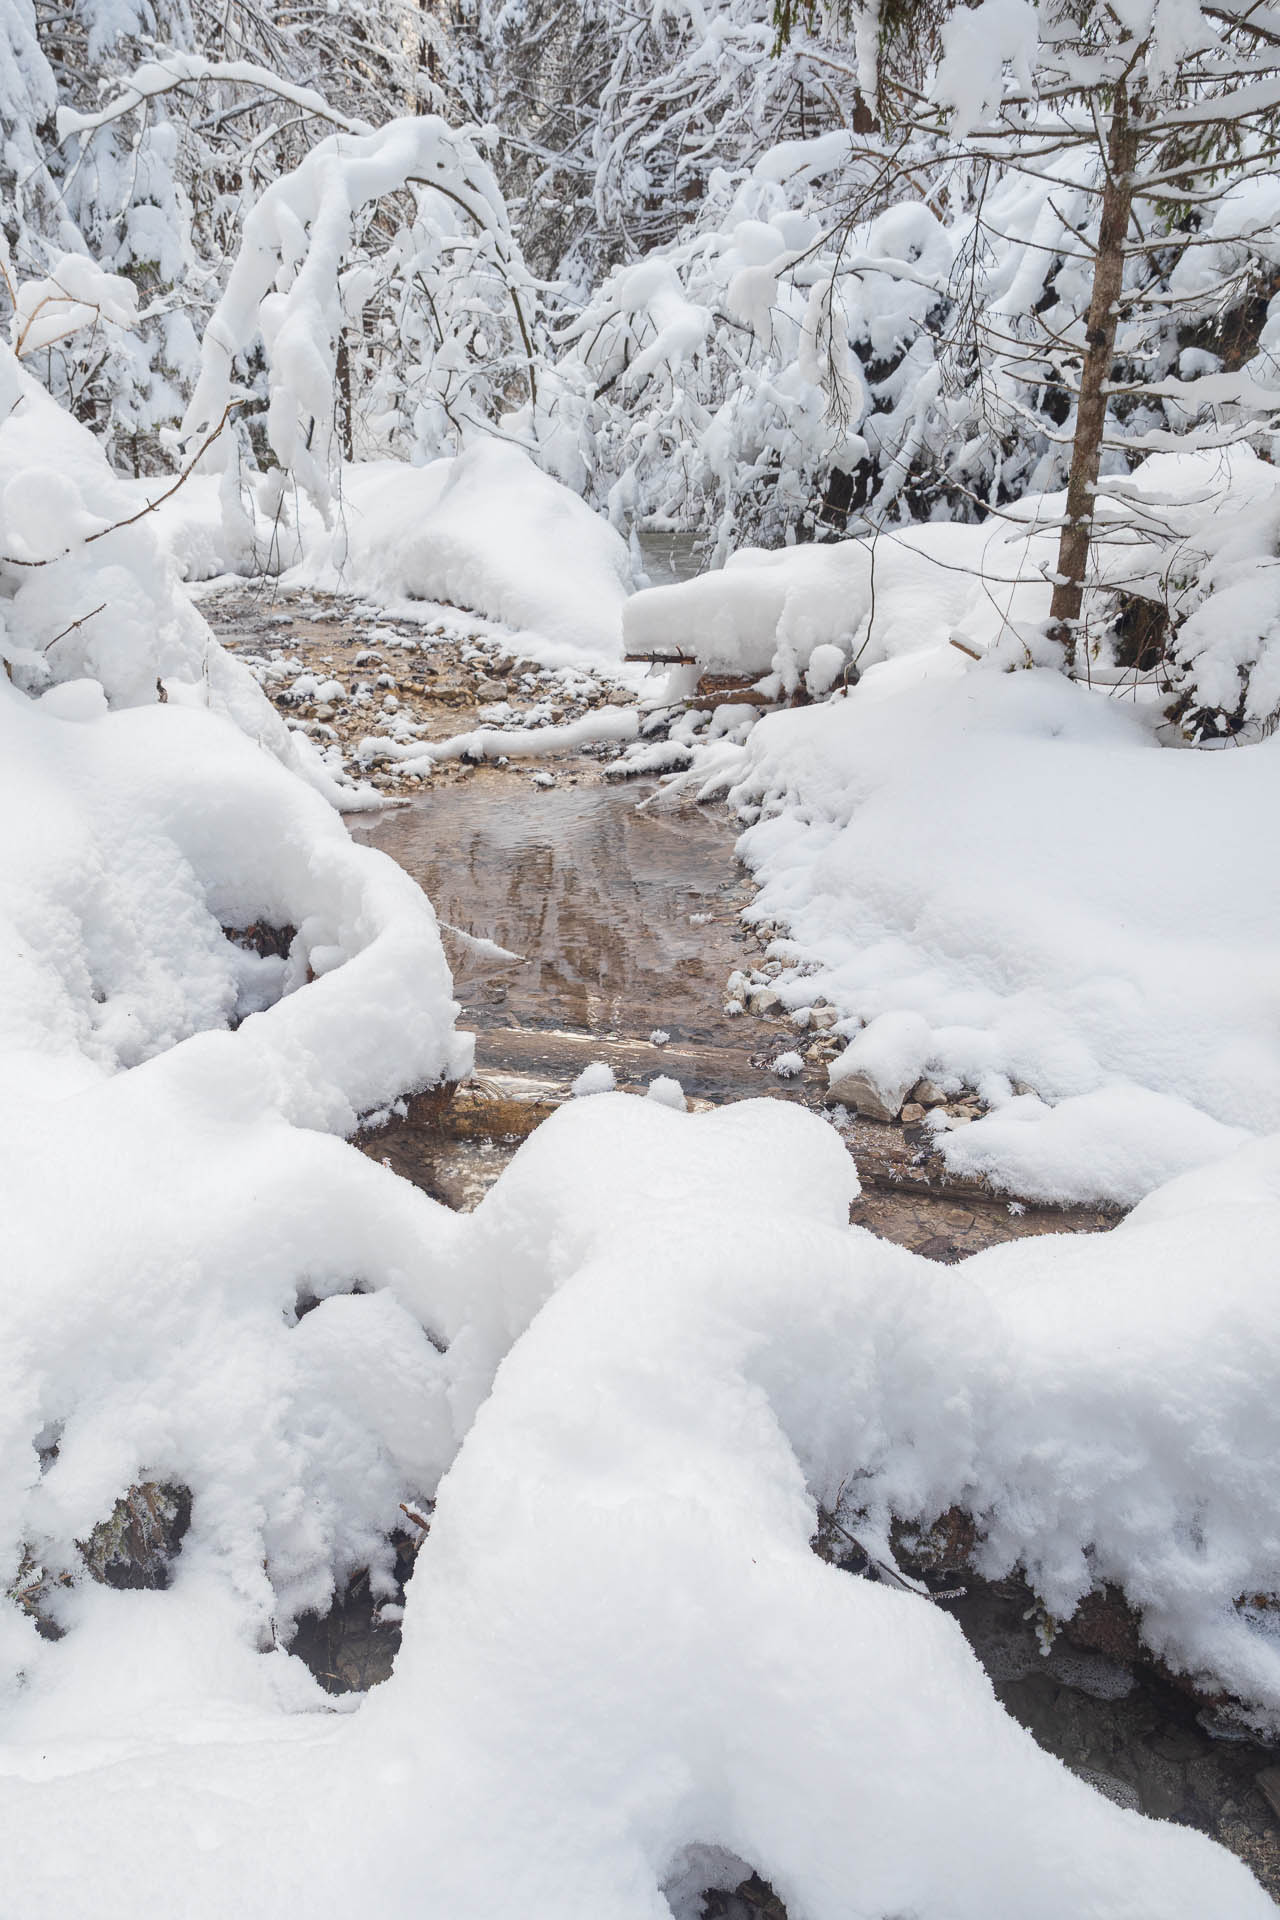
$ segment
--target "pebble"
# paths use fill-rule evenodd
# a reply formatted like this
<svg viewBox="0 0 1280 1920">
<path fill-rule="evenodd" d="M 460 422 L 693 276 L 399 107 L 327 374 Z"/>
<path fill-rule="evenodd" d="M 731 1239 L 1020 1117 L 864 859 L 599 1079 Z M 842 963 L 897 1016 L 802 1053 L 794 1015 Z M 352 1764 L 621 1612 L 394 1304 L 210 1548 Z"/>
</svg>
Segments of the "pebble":
<svg viewBox="0 0 1280 1920">
<path fill-rule="evenodd" d="M 752 1012 L 757 1015 L 766 1015 L 780 1010 L 781 1004 L 779 996 L 771 987 L 758 987 L 751 991 L 748 1003 Z"/>
<path fill-rule="evenodd" d="M 904 1125 L 917 1125 L 926 1118 L 926 1108 L 918 1102 L 910 1101 L 903 1108 L 901 1114 L 901 1120 Z"/>
<path fill-rule="evenodd" d="M 949 1097 L 937 1084 L 927 1078 L 923 1078 L 912 1088 L 910 1097 L 912 1101 L 926 1107 L 945 1105 Z"/>
</svg>

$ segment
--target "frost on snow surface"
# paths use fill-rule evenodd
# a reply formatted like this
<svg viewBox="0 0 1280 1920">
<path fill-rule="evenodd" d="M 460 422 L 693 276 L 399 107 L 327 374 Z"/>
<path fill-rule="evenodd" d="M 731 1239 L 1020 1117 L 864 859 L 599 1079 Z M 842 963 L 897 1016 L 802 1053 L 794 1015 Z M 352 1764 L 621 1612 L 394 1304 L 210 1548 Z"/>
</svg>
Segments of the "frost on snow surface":
<svg viewBox="0 0 1280 1920">
<path fill-rule="evenodd" d="M 1245 1868 L 1200 1835 L 1125 1812 L 1072 1777 L 1004 1714 L 956 1625 L 919 1597 L 852 1578 L 812 1555 L 815 1505 L 859 1473 L 873 1540 L 885 1501 L 925 1511 L 968 1488 L 1001 1563 L 1016 1537 L 1059 1601 L 1090 1579 L 1084 1545 L 1158 1589 L 1156 1637 L 1173 1658 L 1210 1659 L 1280 1704 L 1275 1646 L 1220 1598 L 1275 1572 L 1274 1406 L 1255 1390 L 1254 1340 L 1274 1342 L 1275 1313 L 1253 1286 L 1280 1210 L 1277 1163 L 1255 1150 L 1161 1198 L 1115 1236 L 1012 1245 L 966 1263 L 962 1277 L 845 1225 L 856 1176 L 835 1134 L 802 1110 L 761 1101 L 698 1117 L 618 1095 L 568 1104 L 528 1141 L 473 1216 L 452 1219 L 369 1166 L 347 1185 L 285 1155 L 275 1163 L 277 1234 L 221 1233 L 223 1316 L 190 1320 L 156 1288 L 140 1302 L 163 1316 L 164 1345 L 137 1318 L 113 1321 L 109 1379 L 136 1367 L 154 1462 L 195 1444 L 203 1462 L 190 1533 L 167 1593 L 71 1592 L 62 1642 L 20 1638 L 0 1778 L 5 1883 L 16 1903 L 104 1919 L 138 1912 L 138 1861 L 196 1917 L 404 1911 L 406 1871 L 424 1912 L 657 1918 L 695 1847 L 723 1848 L 760 1870 L 802 1920 L 917 1914 L 921 1920 L 1199 1920 L 1272 1911 Z M 353 1715 L 322 1713 L 310 1682 L 263 1630 L 261 1545 L 237 1494 L 257 1475 L 271 1520 L 293 1528 L 291 1568 L 317 1557 L 334 1457 L 348 1459 L 345 1495 L 366 1512 L 398 1475 L 438 1498 L 410 1584 L 397 1671 Z M 292 1238 L 331 1271 L 364 1229 L 377 1231 L 367 1296 L 330 1301 L 288 1326 Z M 67 1304 L 33 1329 L 50 1397 L 93 1341 L 71 1301 L 101 1313 L 123 1275 L 54 1294 Z M 1210 1243 L 1234 1277 L 1240 1313 L 1209 1327 L 1196 1261 Z M 210 1165 L 211 1178 L 243 1195 L 264 1158 L 243 1134 Z M 199 1189 L 162 1197 L 162 1232 L 180 1234 Z M 302 1472 L 309 1497 L 276 1510 L 273 1475 Z M 37 1497 L 15 1448 L 6 1513 Z M 207 1397 L 183 1381 L 199 1354 Z"/>
</svg>

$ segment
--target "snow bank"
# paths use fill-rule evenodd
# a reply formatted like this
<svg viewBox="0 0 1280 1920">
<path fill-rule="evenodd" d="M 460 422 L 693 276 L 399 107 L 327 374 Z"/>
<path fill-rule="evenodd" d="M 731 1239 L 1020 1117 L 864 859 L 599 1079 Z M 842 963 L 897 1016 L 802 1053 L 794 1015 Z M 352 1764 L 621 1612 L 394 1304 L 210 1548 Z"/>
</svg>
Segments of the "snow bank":
<svg viewBox="0 0 1280 1920">
<path fill-rule="evenodd" d="M 456 458 L 416 469 L 388 462 L 348 470 L 345 506 L 347 544 L 341 582 L 382 599 L 418 598 L 447 601 L 540 635 L 570 663 L 586 655 L 610 663 L 621 654 L 621 613 L 630 585 L 628 553 L 621 537 L 567 488 L 539 471 L 519 448 L 494 440 L 477 443 Z"/>
<path fill-rule="evenodd" d="M 269 486 L 260 483 L 252 509 L 253 541 L 264 560 L 286 568 L 285 585 L 356 592 L 385 605 L 412 599 L 443 601 L 530 634 L 537 657 L 549 665 L 617 662 L 621 655 L 621 616 L 631 585 L 628 547 L 611 526 L 560 483 L 541 472 L 518 447 L 491 439 L 477 443 L 461 455 L 417 467 L 391 460 L 350 464 L 343 469 L 342 502 L 336 531 L 329 531 L 307 503 L 294 499 L 279 522 Z M 224 529 L 221 481 L 199 475 L 158 512 L 168 546 L 187 578 L 200 579 L 245 568 L 241 537 Z"/>
<path fill-rule="evenodd" d="M 333 1137 L 404 1093 L 468 1071 L 472 1042 L 455 1031 L 451 981 L 430 903 L 391 860 L 355 843 L 325 797 L 296 776 L 289 742 L 252 680 L 224 656 L 162 562 L 147 522 L 92 537 L 121 503 L 92 441 L 24 382 L 0 431 L 4 644 L 14 677 L 0 677 L 0 1133 L 5 1171 L 0 1349 L 0 1694 L 12 1702 L 48 1654 L 30 1613 L 69 1629 L 86 1607 L 81 1546 L 131 1486 L 157 1480 L 192 1493 L 192 1608 L 176 1637 L 235 1664 L 366 1563 L 390 1587 L 388 1534 L 405 1496 L 428 1489 L 453 1446 L 446 1412 L 430 1408 L 437 1354 L 416 1308 L 415 1274 L 449 1243 L 449 1217 Z M 146 1627 L 88 1682 L 105 1727 L 153 1643 Z M 306 1700 L 315 1692 L 300 1668 L 279 1683 L 265 1664 L 252 1678 L 263 1699 Z M 19 563 L 56 530 L 70 550 L 27 574 Z M 74 606 L 101 617 L 60 641 L 47 630 Z M 163 1649 L 142 1693 L 160 1699 L 167 1671 Z M 315 1301 L 376 1287 L 369 1300 Z M 74 1650 L 62 1678 L 82 1684 Z"/>
<path fill-rule="evenodd" d="M 869 1501 L 892 1494 L 923 1509 L 965 1487 L 1052 1568 L 1058 1593 L 1089 1573 L 1082 1545 L 1100 1539 L 1103 1566 L 1149 1540 L 1163 1571 L 1186 1569 L 1168 1611 L 1258 1649 L 1255 1672 L 1275 1691 L 1271 1644 L 1245 1619 L 1217 1621 L 1234 1580 L 1275 1579 L 1273 1395 L 1260 1391 L 1277 1319 L 1260 1283 L 1280 1207 L 1274 1158 L 1236 1159 L 1222 1184 L 1175 1191 L 1112 1238 L 1020 1243 L 947 1272 L 844 1224 L 854 1179 L 837 1137 L 800 1110 L 759 1101 L 700 1118 L 609 1094 L 568 1105 L 531 1138 L 437 1266 L 421 1267 L 417 1303 L 448 1347 L 417 1390 L 441 1380 L 460 1445 L 412 1579 L 397 1672 L 353 1717 L 307 1713 L 287 1655 L 250 1653 L 216 1603 L 218 1568 L 185 1548 L 167 1595 L 79 1589 L 67 1639 L 41 1648 L 0 1750 L 0 1857 L 14 1902 L 103 1919 L 165 1908 L 177 1883 L 188 1916 L 395 1911 L 413 1894 L 432 1913 L 657 1917 L 709 1848 L 756 1866 L 803 1920 L 910 1912 L 924 1920 L 1260 1918 L 1272 1909 L 1245 1869 L 1200 1835 L 1124 1812 L 1066 1773 L 1004 1714 L 954 1623 L 924 1600 L 834 1571 L 810 1552 L 815 1505 L 861 1469 Z M 1198 1256 L 1225 1229 L 1243 1319 L 1207 1327 Z M 1006 1474 L 1031 1467 L 1028 1508 L 1008 1499 Z M 1214 1443 L 1192 1456 L 1181 1442 L 1195 1417 Z M 143 1633 L 148 1664 L 113 1668 Z M 1228 1448 L 1248 1433 L 1253 1468 Z M 1247 1367 L 1228 1363 L 1255 1333 Z"/>
<path fill-rule="evenodd" d="M 161 542 L 159 516 L 139 512 L 164 489 L 162 481 L 125 482 L 113 474 L 92 434 L 63 411 L 21 367 L 6 348 L 0 345 L 0 526 L 5 531 L 0 563 L 0 653 L 15 684 L 34 694 L 65 680 L 95 680 L 114 709 L 150 705 L 161 699 L 195 705 L 230 718 L 238 728 L 338 805 L 359 807 L 367 798 L 333 776 L 308 740 L 286 728 L 247 670 L 217 645 L 206 623 L 178 588 L 176 572 Z"/>
<path fill-rule="evenodd" d="M 841 679 L 899 660 L 899 683 L 960 673 L 969 658 L 1000 648 L 1013 664 L 1026 657 L 1025 637 L 1047 619 L 1065 493 L 1029 495 L 979 526 L 940 522 L 884 528 L 862 539 L 733 553 L 721 571 L 637 593 L 624 608 L 624 639 L 628 653 L 682 653 L 708 671 L 777 676 L 780 691 L 821 695 Z M 1142 595 L 1180 621 L 1170 654 L 1194 699 L 1260 721 L 1273 711 L 1279 666 L 1267 664 L 1280 621 L 1274 556 L 1280 482 L 1273 467 L 1240 445 L 1208 452 L 1152 455 L 1129 476 L 1102 480 L 1097 508 L 1100 536 L 1091 556 L 1093 574 L 1086 606 L 1092 667 L 1103 679 L 1114 676 L 1114 592 Z"/>
<path fill-rule="evenodd" d="M 777 673 L 787 693 L 802 685 L 816 650 L 838 648 L 841 668 L 856 663 L 858 672 L 904 653 L 934 655 L 933 671 L 959 672 L 965 661 L 947 645 L 953 638 L 980 652 L 1008 624 L 1031 623 L 1047 614 L 1049 590 L 1034 568 L 1046 540 L 997 521 L 982 527 L 940 524 L 885 531 L 872 539 L 792 546 L 772 551 L 747 548 L 732 554 L 721 571 L 637 593 L 624 609 L 624 640 L 628 653 L 683 653 L 711 672 L 739 672 L 748 677 Z M 825 692 L 838 675 L 828 668 L 814 692 Z"/>
<path fill-rule="evenodd" d="M 764 719 L 741 748 L 718 746 L 719 780 L 750 819 L 739 848 L 762 886 L 752 915 L 787 925 L 789 959 L 805 968 L 779 986 L 788 1006 L 825 996 L 849 1019 L 870 1023 L 833 1071 L 884 1067 L 892 1048 L 880 1020 L 911 1015 L 911 1045 L 891 1062 L 894 1087 L 913 1071 L 975 1086 L 998 1111 L 941 1139 L 948 1165 L 1035 1197 L 1130 1203 L 1172 1175 L 1232 1150 L 1243 1134 L 1280 1128 L 1280 1049 L 1274 959 L 1280 940 L 1280 915 L 1265 836 L 1255 828 L 1280 802 L 1280 743 L 1209 754 L 1161 750 L 1142 711 L 1044 672 L 982 673 L 898 692 L 875 672 L 845 699 Z M 1189 892 L 1210 874 L 1212 894 L 1198 911 Z"/>
</svg>

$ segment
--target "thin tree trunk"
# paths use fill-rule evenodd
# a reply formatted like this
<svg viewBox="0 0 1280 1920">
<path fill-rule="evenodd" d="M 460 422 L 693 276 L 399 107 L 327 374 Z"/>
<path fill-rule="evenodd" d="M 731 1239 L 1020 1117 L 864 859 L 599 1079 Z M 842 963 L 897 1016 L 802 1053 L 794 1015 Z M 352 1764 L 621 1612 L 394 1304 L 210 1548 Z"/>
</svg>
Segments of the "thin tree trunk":
<svg viewBox="0 0 1280 1920">
<path fill-rule="evenodd" d="M 354 461 L 353 412 L 350 359 L 345 330 L 339 340 L 336 358 L 336 370 L 339 393 L 339 421 L 344 459 L 349 463 Z"/>
<path fill-rule="evenodd" d="M 1124 82 L 1116 92 L 1108 141 L 1100 223 L 1067 492 L 1066 521 L 1061 534 L 1056 579 L 1050 609 L 1050 636 L 1062 645 L 1067 669 L 1074 667 L 1107 407 L 1106 387 L 1112 371 L 1133 193 L 1133 170 L 1137 159 L 1138 136 Z"/>
</svg>

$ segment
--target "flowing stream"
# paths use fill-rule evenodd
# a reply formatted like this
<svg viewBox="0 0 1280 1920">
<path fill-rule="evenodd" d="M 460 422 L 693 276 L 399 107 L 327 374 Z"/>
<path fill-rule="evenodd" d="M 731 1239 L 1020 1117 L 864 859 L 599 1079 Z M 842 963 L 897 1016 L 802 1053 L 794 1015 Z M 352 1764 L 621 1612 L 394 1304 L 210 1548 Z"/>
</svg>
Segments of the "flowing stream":
<svg viewBox="0 0 1280 1920">
<path fill-rule="evenodd" d="M 734 826 L 721 809 L 643 807 L 654 787 L 611 782 L 589 752 L 517 767 L 442 765 L 424 786 L 384 779 L 401 804 L 350 818 L 352 834 L 390 855 L 423 885 L 442 919 L 463 1026 L 477 1033 L 476 1077 L 446 1100 L 420 1097 L 403 1120 L 366 1134 L 360 1145 L 451 1206 L 474 1207 L 531 1130 L 555 1109 L 585 1066 L 603 1060 L 624 1089 L 642 1093 L 658 1075 L 676 1079 L 694 1108 L 763 1095 L 801 1101 L 820 1112 L 832 1042 L 815 1045 L 778 1010 L 769 1016 L 725 1014 L 725 981 L 736 968 L 762 967 L 767 941 L 739 919 L 753 888 L 734 858 Z M 1240 1736 L 1218 1704 L 1193 1695 L 1143 1658 L 1124 1602 L 1111 1592 L 1093 1596 L 1045 1656 L 1037 1637 L 1034 1598 L 1019 1577 L 991 1585 L 960 1575 L 968 1590 L 943 1602 L 966 1633 L 1010 1711 L 1074 1770 L 1121 1803 L 1202 1828 L 1244 1857 L 1274 1895 L 1280 1895 L 1280 1766 L 1275 1755 Z M 473 726 L 495 672 L 520 685 L 525 663 L 504 658 L 505 636 L 468 635 L 446 625 L 400 630 L 344 603 L 313 595 L 265 600 L 239 591 L 205 607 L 230 646 L 260 665 L 283 655 L 354 681 L 372 646 L 399 700 L 434 738 Z M 1010 1206 L 981 1188 L 943 1179 L 919 1130 L 856 1120 L 843 1130 L 864 1186 L 852 1219 L 935 1260 L 954 1264 L 988 1245 L 1027 1233 L 1108 1230 L 1116 1216 L 1097 1210 Z M 293 1647 L 335 1692 L 374 1685 L 391 1671 L 399 1629 L 380 1627 L 359 1579 L 325 1619 L 305 1619 Z M 300 707 L 281 701 L 291 720 L 346 744 L 369 724 L 360 710 Z M 744 1887 L 719 1914 L 776 1914 L 769 1889 Z M 772 1062 L 795 1049 L 808 1056 L 797 1079 L 779 1079 Z M 856 1574 L 867 1569 L 822 1542 L 815 1548 Z M 413 1569 L 413 1539 L 401 1542 L 404 1578 Z M 958 1582 L 954 1563 L 936 1568 L 949 1592 Z M 477 952 L 475 941 L 493 941 L 513 958 Z"/>
</svg>

